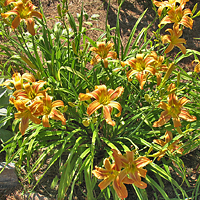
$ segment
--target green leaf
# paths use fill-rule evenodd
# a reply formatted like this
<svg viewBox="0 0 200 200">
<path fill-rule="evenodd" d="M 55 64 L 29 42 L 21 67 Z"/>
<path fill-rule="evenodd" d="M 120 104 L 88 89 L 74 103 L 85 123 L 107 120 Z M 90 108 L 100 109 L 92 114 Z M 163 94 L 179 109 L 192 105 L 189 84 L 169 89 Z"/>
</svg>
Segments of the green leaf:
<svg viewBox="0 0 200 200">
<path fill-rule="evenodd" d="M 3 143 L 7 142 L 8 140 L 14 136 L 14 133 L 10 131 L 2 129 L 0 129 L 0 139 L 2 142 Z"/>
</svg>

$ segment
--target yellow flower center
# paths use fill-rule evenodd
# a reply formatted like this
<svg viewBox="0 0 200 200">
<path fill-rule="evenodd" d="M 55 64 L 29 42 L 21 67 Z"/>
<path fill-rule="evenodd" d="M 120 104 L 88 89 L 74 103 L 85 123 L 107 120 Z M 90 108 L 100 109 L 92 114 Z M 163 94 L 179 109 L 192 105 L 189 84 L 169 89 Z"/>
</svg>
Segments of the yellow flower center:
<svg viewBox="0 0 200 200">
<path fill-rule="evenodd" d="M 145 66 L 146 66 L 144 61 L 142 60 L 138 61 L 137 60 L 135 67 L 136 65 L 136 70 L 140 72 L 143 72 L 141 71 L 145 70 Z"/>
<path fill-rule="evenodd" d="M 176 117 L 180 114 L 181 110 L 178 106 L 177 106 L 171 105 L 173 106 L 169 106 L 168 109 L 169 114 L 173 117 Z"/>
<path fill-rule="evenodd" d="M 101 94 L 99 98 L 99 103 L 104 105 L 108 105 L 110 102 L 110 96 L 106 94 Z"/>
<path fill-rule="evenodd" d="M 49 115 L 51 111 L 52 108 L 47 106 L 45 106 L 44 105 L 43 110 L 44 115 Z"/>
<path fill-rule="evenodd" d="M 29 99 L 32 100 L 36 97 L 36 93 L 32 91 L 29 91 L 28 96 Z"/>
<path fill-rule="evenodd" d="M 176 16 L 176 21 L 179 22 L 180 22 L 183 16 L 182 17 L 182 13 L 178 13 Z"/>
<path fill-rule="evenodd" d="M 107 58 L 108 52 L 104 49 L 103 49 L 99 52 L 99 56 L 103 59 Z"/>
<path fill-rule="evenodd" d="M 29 17 L 30 11 L 29 7 L 24 7 L 21 11 L 22 12 L 19 12 L 21 20 L 22 19 L 30 18 Z"/>
</svg>

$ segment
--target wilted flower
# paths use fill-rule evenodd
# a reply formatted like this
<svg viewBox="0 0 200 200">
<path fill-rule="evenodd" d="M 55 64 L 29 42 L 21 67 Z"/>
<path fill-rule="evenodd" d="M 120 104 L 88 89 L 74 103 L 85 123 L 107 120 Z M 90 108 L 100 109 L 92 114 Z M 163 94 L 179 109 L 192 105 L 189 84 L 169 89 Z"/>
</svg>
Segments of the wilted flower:
<svg viewBox="0 0 200 200">
<path fill-rule="evenodd" d="M 36 7 L 33 5 L 31 1 L 18 1 L 18 2 L 14 4 L 16 5 L 13 10 L 9 11 L 5 13 L 1 13 L 2 18 L 7 18 L 11 15 L 17 15 L 13 21 L 11 26 L 13 29 L 17 28 L 22 20 L 24 20 L 27 26 L 27 30 L 31 33 L 30 34 L 34 36 L 35 34 L 34 26 L 34 22 L 33 17 L 37 17 L 41 19 L 42 19 L 42 14 L 36 11 L 35 10 Z"/>
<path fill-rule="evenodd" d="M 178 26 L 176 27 L 174 27 L 172 31 L 172 29 L 166 29 L 166 31 L 170 32 L 170 35 L 164 35 L 162 38 L 163 45 L 165 43 L 169 43 L 169 45 L 165 51 L 165 53 L 169 53 L 174 47 L 175 46 L 177 46 L 182 52 L 184 54 L 186 53 L 186 49 L 184 45 L 182 44 L 187 42 L 186 41 L 184 38 L 178 38 L 182 35 L 183 31 L 181 30 L 179 30 Z"/>
<path fill-rule="evenodd" d="M 110 51 L 111 49 L 114 45 L 114 43 L 107 42 L 107 46 L 105 42 L 97 42 L 97 48 L 95 47 L 91 47 L 90 50 L 91 51 L 95 52 L 97 54 L 92 58 L 91 63 L 92 65 L 96 65 L 98 63 L 102 60 L 103 60 L 105 68 L 109 67 L 108 66 L 108 62 L 107 58 L 117 59 L 117 53 L 113 51 Z"/>
<path fill-rule="evenodd" d="M 117 99 L 120 95 L 121 96 L 124 90 L 124 88 L 123 87 L 119 87 L 114 90 L 112 89 L 106 89 L 108 88 L 104 85 L 99 85 L 101 86 L 95 86 L 95 90 L 93 92 L 89 92 L 85 94 L 81 93 L 79 95 L 79 100 L 82 101 L 88 100 L 92 98 L 93 98 L 97 99 L 91 103 L 88 107 L 87 109 L 87 113 L 89 116 L 95 112 L 97 110 L 102 107 L 103 107 L 103 112 L 105 119 L 107 123 L 113 126 L 116 124 L 114 123 L 116 122 L 112 121 L 111 116 L 112 108 L 115 108 L 119 110 L 119 113 L 114 116 L 119 117 L 121 114 L 121 109 L 122 111 L 121 105 L 117 102 L 113 100 Z"/>
<path fill-rule="evenodd" d="M 182 154 L 184 150 L 181 147 L 180 149 L 181 145 L 177 143 L 179 143 L 179 140 L 177 140 L 172 143 L 165 149 L 160 150 L 159 152 L 152 155 L 150 156 L 155 157 L 156 155 L 158 161 L 164 156 L 167 150 L 169 150 L 172 154 L 175 151 L 177 151 L 177 153 Z M 163 147 L 173 139 L 173 136 L 171 132 L 170 131 L 166 131 L 165 136 L 165 141 L 159 139 L 155 139 L 152 141 L 158 144 Z"/>
<path fill-rule="evenodd" d="M 196 118 L 195 116 L 191 116 L 188 111 L 184 108 L 182 107 L 189 101 L 186 97 L 182 97 L 182 98 L 178 100 L 176 95 L 173 93 L 171 93 L 168 98 L 168 104 L 164 102 L 160 102 L 160 103 L 158 106 L 158 107 L 163 109 L 164 110 L 161 114 L 161 116 L 159 120 L 155 122 L 154 121 L 153 127 L 159 127 L 164 125 L 165 124 L 172 118 L 174 125 L 174 127 L 178 127 L 181 126 L 180 118 L 181 118 L 187 121 L 192 122 L 196 120 Z"/>
</svg>

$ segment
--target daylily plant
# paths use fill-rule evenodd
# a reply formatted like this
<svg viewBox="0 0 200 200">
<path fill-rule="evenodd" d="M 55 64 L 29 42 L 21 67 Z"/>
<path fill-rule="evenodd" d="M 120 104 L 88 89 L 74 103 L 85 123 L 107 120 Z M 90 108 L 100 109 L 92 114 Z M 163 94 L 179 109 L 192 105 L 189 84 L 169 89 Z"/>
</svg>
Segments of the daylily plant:
<svg viewBox="0 0 200 200">
<path fill-rule="evenodd" d="M 9 11 L 5 13 L 1 13 L 1 15 L 3 18 L 7 18 L 11 15 L 17 15 L 13 21 L 11 27 L 14 29 L 16 29 L 19 25 L 22 20 L 24 20 L 27 26 L 27 30 L 28 30 L 30 34 L 34 36 L 35 35 L 34 24 L 35 24 L 33 18 L 33 17 L 37 17 L 41 19 L 42 19 L 42 14 L 36 11 L 35 10 L 36 7 L 33 5 L 31 1 L 18 1 L 16 4 L 16 5 L 13 10 Z"/>
<path fill-rule="evenodd" d="M 172 154 L 175 151 L 180 154 L 182 154 L 184 150 L 184 149 L 181 148 L 181 144 L 177 144 L 179 143 L 179 140 L 177 140 L 172 143 L 165 149 L 160 150 L 158 153 L 151 155 L 151 157 L 155 157 L 156 155 L 158 161 L 164 156 L 167 150 L 169 150 Z M 166 131 L 165 136 L 165 141 L 164 141 L 160 139 L 154 139 L 153 142 L 158 144 L 163 147 L 173 139 L 173 135 L 172 135 L 171 131 Z"/>
<path fill-rule="evenodd" d="M 159 102 L 161 103 L 157 106 L 165 111 L 162 112 L 160 117 L 158 121 L 154 122 L 153 127 L 159 127 L 164 125 L 165 124 L 172 118 L 174 126 L 175 127 L 180 127 L 181 125 L 180 118 L 181 118 L 187 121 L 192 122 L 196 120 L 196 118 L 195 116 L 191 116 L 188 111 L 184 108 L 183 107 L 189 100 L 185 97 L 183 97 L 178 100 L 176 95 L 174 94 L 176 93 L 171 93 L 168 98 L 168 104 L 164 102 Z"/>
<path fill-rule="evenodd" d="M 95 90 L 93 92 L 89 92 L 85 94 L 81 93 L 79 95 L 79 100 L 82 101 L 88 100 L 92 98 L 97 99 L 91 103 L 88 107 L 87 109 L 87 113 L 89 116 L 91 115 L 100 108 L 103 107 L 103 111 L 104 117 L 107 123 L 113 126 L 116 124 L 114 123 L 116 122 L 112 121 L 111 116 L 112 108 L 115 108 L 119 110 L 119 113 L 114 116 L 119 117 L 121 114 L 122 108 L 120 104 L 114 100 L 121 96 L 124 90 L 124 88 L 123 87 L 119 87 L 114 90 L 112 89 L 106 89 L 108 88 L 104 85 L 99 85 L 101 86 L 95 86 Z"/>
<path fill-rule="evenodd" d="M 102 60 L 103 60 L 105 68 L 109 67 L 108 66 L 108 62 L 107 58 L 117 59 L 117 53 L 113 51 L 110 51 L 114 45 L 114 43 L 112 43 L 108 42 L 107 44 L 104 42 L 97 42 L 97 48 L 95 47 L 91 47 L 90 50 L 91 51 L 96 53 L 96 55 L 92 58 L 91 63 L 92 65 L 96 65 L 98 63 Z"/>
</svg>

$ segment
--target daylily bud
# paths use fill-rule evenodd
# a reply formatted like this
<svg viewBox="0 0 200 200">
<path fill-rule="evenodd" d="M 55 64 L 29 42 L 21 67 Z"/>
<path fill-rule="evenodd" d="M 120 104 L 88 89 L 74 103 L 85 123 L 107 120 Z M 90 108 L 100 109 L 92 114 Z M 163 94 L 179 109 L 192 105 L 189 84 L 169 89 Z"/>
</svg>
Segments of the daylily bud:
<svg viewBox="0 0 200 200">
<path fill-rule="evenodd" d="M 95 117 L 96 118 L 92 118 L 92 122 L 95 123 L 97 122 L 97 118 Z"/>
<path fill-rule="evenodd" d="M 79 55 L 78 54 L 76 50 L 75 43 L 76 42 L 72 41 L 72 48 L 75 55 Z"/>
<path fill-rule="evenodd" d="M 38 70 L 36 73 L 37 78 L 40 80 L 41 80 L 41 74 Z"/>
<path fill-rule="evenodd" d="M 180 81 L 180 72 L 178 72 L 177 77 L 177 87 L 179 87 Z"/>
<path fill-rule="evenodd" d="M 176 127 L 176 129 L 179 134 L 183 134 L 182 129 L 181 131 L 180 127 Z"/>
<path fill-rule="evenodd" d="M 150 98 L 149 94 L 145 94 L 144 97 L 147 102 L 150 102 L 151 98 Z"/>
<path fill-rule="evenodd" d="M 83 105 L 86 107 L 88 107 L 88 104 L 84 102 L 83 101 Z"/>
<path fill-rule="evenodd" d="M 60 17 L 62 16 L 61 11 L 61 7 L 59 3 L 57 6 L 57 11 Z"/>
<path fill-rule="evenodd" d="M 171 74 L 175 67 L 174 63 L 171 63 L 163 79 L 163 83 L 166 82 Z"/>
<path fill-rule="evenodd" d="M 74 107 L 75 107 L 77 106 L 73 103 L 72 102 L 68 102 L 69 106 Z"/>
<path fill-rule="evenodd" d="M 36 69 L 38 68 L 29 60 L 24 56 L 20 56 L 22 60 L 28 64 L 31 68 Z"/>
<path fill-rule="evenodd" d="M 85 127 L 88 127 L 90 125 L 90 121 L 88 120 L 83 120 L 82 123 Z"/>
<path fill-rule="evenodd" d="M 64 108 L 63 112 L 66 112 L 68 110 L 68 106 L 66 105 Z"/>
<path fill-rule="evenodd" d="M 128 64 L 127 63 L 122 61 L 121 62 L 121 66 L 124 67 Z"/>
<path fill-rule="evenodd" d="M 147 157 L 152 151 L 153 149 L 153 146 L 151 146 L 148 151 L 148 152 L 145 153 Z"/>
</svg>

